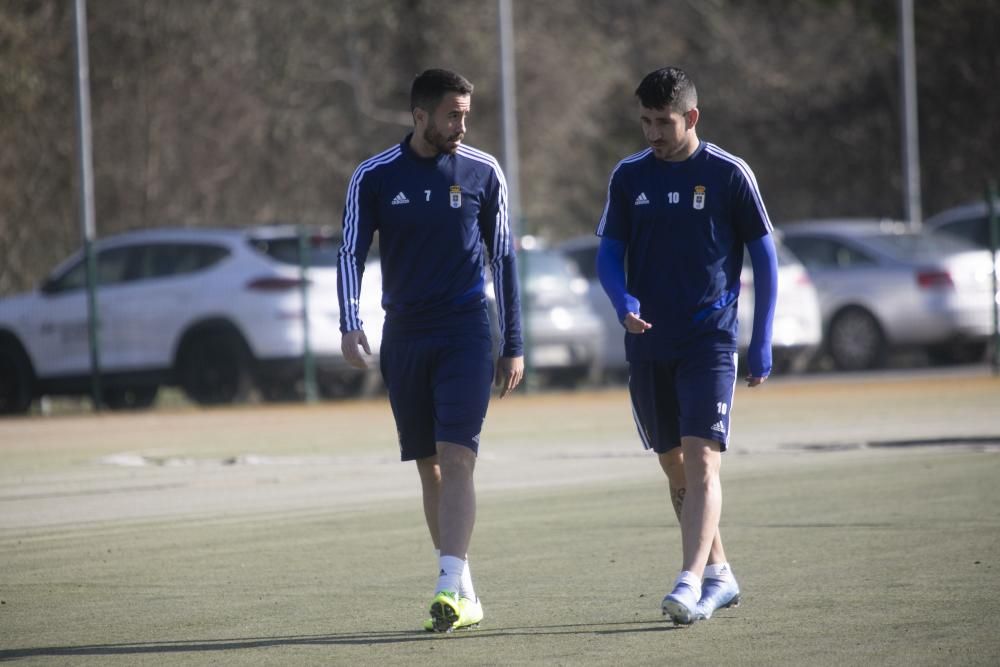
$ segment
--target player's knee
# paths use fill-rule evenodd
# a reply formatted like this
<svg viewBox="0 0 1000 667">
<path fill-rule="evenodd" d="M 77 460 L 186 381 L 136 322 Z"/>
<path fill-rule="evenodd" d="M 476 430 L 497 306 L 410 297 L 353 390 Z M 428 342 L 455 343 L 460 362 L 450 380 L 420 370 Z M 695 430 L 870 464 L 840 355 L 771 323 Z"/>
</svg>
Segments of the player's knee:
<svg viewBox="0 0 1000 667">
<path fill-rule="evenodd" d="M 437 455 L 423 458 L 415 460 L 421 480 L 426 483 L 431 482 L 439 484 L 441 476 L 440 468 Z"/>
<path fill-rule="evenodd" d="M 672 487 L 681 488 L 685 487 L 685 474 L 683 458 L 678 447 L 663 454 L 659 454 L 659 462 L 662 469 L 666 475 Z"/>
<path fill-rule="evenodd" d="M 703 486 L 712 484 L 718 478 L 721 465 L 720 443 L 702 438 L 686 437 L 683 441 L 683 456 L 685 473 L 688 485 Z"/>
<path fill-rule="evenodd" d="M 442 476 L 450 476 L 458 474 L 471 474 L 474 469 L 476 461 L 476 453 L 470 448 L 456 443 L 441 442 L 437 444 L 438 454 L 438 461 Z"/>
</svg>

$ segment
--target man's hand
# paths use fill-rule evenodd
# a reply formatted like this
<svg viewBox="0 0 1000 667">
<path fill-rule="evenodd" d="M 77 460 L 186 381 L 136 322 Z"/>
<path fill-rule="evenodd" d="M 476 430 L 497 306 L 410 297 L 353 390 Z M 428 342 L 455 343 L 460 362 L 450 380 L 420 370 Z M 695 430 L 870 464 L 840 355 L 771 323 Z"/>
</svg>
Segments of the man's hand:
<svg viewBox="0 0 1000 667">
<path fill-rule="evenodd" d="M 500 398 L 504 397 L 513 391 L 520 383 L 523 377 L 524 371 L 524 359 L 522 355 L 517 357 L 500 357 L 496 365 L 495 376 L 495 385 L 501 388 Z"/>
<path fill-rule="evenodd" d="M 756 377 L 748 375 L 745 379 L 748 387 L 755 387 L 760 385 L 764 383 L 768 376 Z"/>
<path fill-rule="evenodd" d="M 342 354 L 349 365 L 362 370 L 368 368 L 368 364 L 359 351 L 359 347 L 362 348 L 367 355 L 371 355 L 371 350 L 365 334 L 362 329 L 357 329 L 343 334 L 341 346 Z"/>
<path fill-rule="evenodd" d="M 628 332 L 634 334 L 641 334 L 652 328 L 653 325 L 641 319 L 638 314 L 629 312 L 623 321 L 623 325 Z"/>
</svg>

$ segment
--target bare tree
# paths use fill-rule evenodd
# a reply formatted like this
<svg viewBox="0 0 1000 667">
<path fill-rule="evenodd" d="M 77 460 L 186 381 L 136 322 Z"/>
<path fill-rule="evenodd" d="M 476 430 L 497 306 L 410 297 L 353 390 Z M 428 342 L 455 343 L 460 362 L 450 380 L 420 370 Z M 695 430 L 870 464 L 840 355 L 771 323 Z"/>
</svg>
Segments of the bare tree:
<svg viewBox="0 0 1000 667">
<path fill-rule="evenodd" d="M 471 0 L 443 4 L 429 0 L 296 0 L 262 3 L 245 0 L 104 0 L 90 3 L 89 20 L 98 234 L 162 225 L 245 225 L 279 220 L 338 225 L 348 178 L 359 160 L 400 140 L 412 125 L 407 94 L 413 77 L 428 66 L 456 68 L 477 84 L 468 142 L 500 156 L 498 40 L 495 3 Z M 522 201 L 526 230 L 553 238 L 592 232 L 604 203 L 608 174 L 619 159 L 643 147 L 632 91 L 643 74 L 661 65 L 678 64 L 691 72 L 701 92 L 701 136 L 745 157 L 754 167 L 775 221 L 830 215 L 901 215 L 895 3 L 860 0 L 704 0 L 666 3 L 659 0 L 567 0 L 544 3 L 516 0 L 515 11 Z M 79 244 L 75 186 L 72 27 L 68 4 L 62 0 L 9 0 L 0 8 L 0 296 L 27 288 Z M 990 0 L 958 0 L 948 3 L 916 3 L 918 74 L 925 208 L 929 212 L 980 195 L 985 178 L 1000 171 L 995 149 L 1000 98 L 991 82 L 1000 60 L 993 36 L 1000 30 L 1000 15 Z"/>
</svg>

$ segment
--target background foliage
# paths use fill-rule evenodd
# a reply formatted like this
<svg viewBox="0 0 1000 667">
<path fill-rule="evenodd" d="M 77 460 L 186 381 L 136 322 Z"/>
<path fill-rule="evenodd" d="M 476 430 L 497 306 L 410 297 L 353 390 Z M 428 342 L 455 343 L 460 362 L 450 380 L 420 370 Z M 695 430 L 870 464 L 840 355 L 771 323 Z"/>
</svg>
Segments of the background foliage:
<svg viewBox="0 0 1000 667">
<path fill-rule="evenodd" d="M 359 160 L 399 140 L 409 128 L 408 89 L 413 76 L 429 66 L 458 69 L 477 85 L 467 142 L 501 157 L 496 3 L 490 0 L 290 0 L 264 3 L 247 0 L 101 0 L 88 3 L 98 234 L 162 225 L 244 225 L 278 220 L 338 225 L 347 180 Z M 592 231 L 603 205 L 608 174 L 619 159 L 643 147 L 631 94 L 642 74 L 668 63 L 690 71 L 700 90 L 701 136 L 745 158 L 753 166 L 773 218 L 780 223 L 806 217 L 902 214 L 896 0 L 702 0 L 695 2 L 572 0 L 543 3 L 514 0 L 523 229 L 554 239 Z M 81 242 L 77 210 L 72 3 L 62 0 L 7 0 L 0 9 L 0 295 L 29 288 Z M 993 0 L 916 1 L 915 7 L 924 210 L 928 213 L 981 195 L 985 178 L 1000 173 L 996 150 L 1000 101 L 992 78 L 1000 68 L 1000 9 Z"/>
</svg>

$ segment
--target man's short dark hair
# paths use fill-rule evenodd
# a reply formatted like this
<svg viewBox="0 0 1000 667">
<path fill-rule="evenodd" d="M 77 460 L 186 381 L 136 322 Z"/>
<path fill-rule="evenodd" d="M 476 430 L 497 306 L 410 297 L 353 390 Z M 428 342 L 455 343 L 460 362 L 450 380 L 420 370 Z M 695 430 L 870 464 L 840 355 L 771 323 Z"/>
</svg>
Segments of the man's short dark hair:
<svg viewBox="0 0 1000 667">
<path fill-rule="evenodd" d="M 679 68 L 673 67 L 666 67 L 654 71 L 646 75 L 634 93 L 645 108 L 662 110 L 668 107 L 679 113 L 685 113 L 698 105 L 696 87 L 685 72 Z"/>
<path fill-rule="evenodd" d="M 418 107 L 432 113 L 446 93 L 454 92 L 463 95 L 472 95 L 474 85 L 462 76 L 452 71 L 441 69 L 429 69 L 417 76 L 411 87 L 411 111 Z"/>
</svg>

